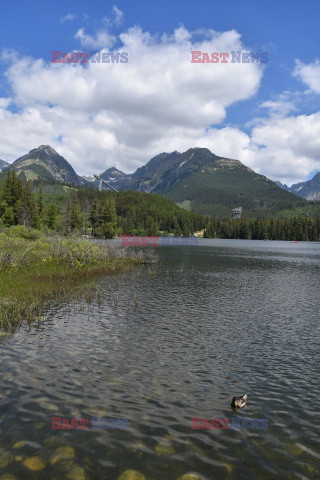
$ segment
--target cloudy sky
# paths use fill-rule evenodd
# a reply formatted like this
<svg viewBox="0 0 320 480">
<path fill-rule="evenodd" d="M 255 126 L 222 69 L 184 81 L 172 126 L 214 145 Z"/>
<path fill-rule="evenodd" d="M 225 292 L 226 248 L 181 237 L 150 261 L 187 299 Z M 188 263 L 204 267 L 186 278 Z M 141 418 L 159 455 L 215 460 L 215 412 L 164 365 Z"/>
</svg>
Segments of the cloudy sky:
<svg viewBox="0 0 320 480">
<path fill-rule="evenodd" d="M 39 145 L 49 144 L 68 160 L 79 174 L 99 173 L 113 166 L 129 174 L 160 152 L 184 151 L 191 147 L 206 147 L 218 155 L 238 159 L 259 173 L 290 184 L 310 178 L 320 167 L 320 5 L 318 1 L 244 1 L 180 0 L 137 1 L 121 0 L 115 3 L 107 1 L 72 0 L 56 1 L 12 0 L 2 8 L 0 80 L 0 158 L 11 162 Z M 211 53 L 236 51 L 268 54 L 268 63 L 191 63 L 191 50 Z M 85 64 L 51 63 L 52 51 L 89 53 L 89 62 Z M 91 56 L 98 52 L 124 52 L 128 54 L 128 63 L 91 63 Z"/>
</svg>

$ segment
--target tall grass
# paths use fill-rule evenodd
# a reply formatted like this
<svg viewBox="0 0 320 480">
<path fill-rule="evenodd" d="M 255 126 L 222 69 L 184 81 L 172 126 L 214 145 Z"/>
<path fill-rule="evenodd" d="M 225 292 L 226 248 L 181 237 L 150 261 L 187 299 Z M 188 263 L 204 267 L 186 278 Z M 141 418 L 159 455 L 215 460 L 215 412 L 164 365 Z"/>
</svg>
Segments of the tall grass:
<svg viewBox="0 0 320 480">
<path fill-rule="evenodd" d="M 53 298 L 64 300 L 73 295 L 84 296 L 86 292 L 88 281 L 98 275 L 115 272 L 132 270 L 135 266 L 156 261 L 156 257 L 151 249 L 130 249 L 104 242 L 97 243 L 80 238 L 65 238 L 57 236 L 47 236 L 36 230 L 30 230 L 23 227 L 14 227 L 0 233 L 0 328 L 8 330 L 17 326 L 23 321 L 31 322 L 42 316 L 49 302 Z"/>
</svg>

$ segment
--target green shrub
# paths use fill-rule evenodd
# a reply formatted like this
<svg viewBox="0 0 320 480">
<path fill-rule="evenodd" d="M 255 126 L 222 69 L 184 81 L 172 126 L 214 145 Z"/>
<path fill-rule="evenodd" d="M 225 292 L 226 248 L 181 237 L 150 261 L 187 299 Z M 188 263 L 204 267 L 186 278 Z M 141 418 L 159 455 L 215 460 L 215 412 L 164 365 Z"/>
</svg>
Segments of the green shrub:
<svg viewBox="0 0 320 480">
<path fill-rule="evenodd" d="M 22 238 L 28 240 L 37 240 L 43 236 L 42 232 L 38 230 L 31 228 L 19 225 L 20 226 L 13 226 L 9 229 L 5 229 L 3 232 L 6 236 L 10 236 L 12 238 Z"/>
</svg>

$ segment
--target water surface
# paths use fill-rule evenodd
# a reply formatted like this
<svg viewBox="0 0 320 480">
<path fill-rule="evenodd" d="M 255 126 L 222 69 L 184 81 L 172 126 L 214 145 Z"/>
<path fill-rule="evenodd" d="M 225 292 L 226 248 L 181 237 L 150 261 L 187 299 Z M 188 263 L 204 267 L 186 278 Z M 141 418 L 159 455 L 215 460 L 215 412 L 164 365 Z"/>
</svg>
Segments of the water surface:
<svg viewBox="0 0 320 480">
<path fill-rule="evenodd" d="M 203 479 L 320 479 L 320 438 L 319 312 L 320 244 L 229 240 L 199 240 L 199 246 L 154 247 L 160 257 L 158 264 L 137 269 L 133 272 L 102 277 L 97 280 L 103 294 L 92 303 L 62 304 L 54 302 L 46 317 L 30 327 L 24 326 L 15 334 L 0 337 L 0 455 L 0 475 L 11 474 L 22 480 L 35 479 L 117 479 L 124 470 L 133 469 L 142 472 L 148 480 L 174 480 L 187 473 L 196 473 Z M 71 419 L 75 418 L 128 419 L 128 429 L 51 430 L 52 416 Z M 196 430 L 191 428 L 191 417 L 228 419 L 230 425 L 233 417 L 244 419 L 263 419 L 269 426 L 264 429 L 216 429 Z M 248 407 L 234 414 L 230 407 L 232 396 L 248 393 Z M 41 471 L 31 471 L 24 463 L 26 459 L 37 456 L 45 466 Z"/>
</svg>

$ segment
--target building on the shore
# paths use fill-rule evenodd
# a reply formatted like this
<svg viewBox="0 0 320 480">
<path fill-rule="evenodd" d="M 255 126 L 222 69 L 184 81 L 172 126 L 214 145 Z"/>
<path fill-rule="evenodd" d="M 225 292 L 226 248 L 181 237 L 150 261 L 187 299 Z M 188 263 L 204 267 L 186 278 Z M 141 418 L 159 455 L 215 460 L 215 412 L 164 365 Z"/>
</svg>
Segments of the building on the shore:
<svg viewBox="0 0 320 480">
<path fill-rule="evenodd" d="M 232 219 L 240 219 L 242 214 L 242 207 L 239 207 L 232 210 Z"/>
</svg>

